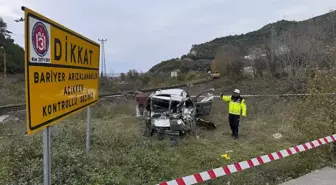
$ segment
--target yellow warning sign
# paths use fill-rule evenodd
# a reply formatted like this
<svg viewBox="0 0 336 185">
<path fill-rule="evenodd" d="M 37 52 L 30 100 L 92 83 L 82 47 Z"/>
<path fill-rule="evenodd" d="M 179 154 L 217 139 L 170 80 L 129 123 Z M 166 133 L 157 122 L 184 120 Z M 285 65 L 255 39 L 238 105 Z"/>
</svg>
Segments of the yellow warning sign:
<svg viewBox="0 0 336 185">
<path fill-rule="evenodd" d="M 30 135 L 42 129 L 55 123 L 55 121 L 62 119 L 95 103 L 98 101 L 99 62 L 100 48 L 99 44 L 47 18 L 27 8 L 23 7 L 25 14 L 25 59 L 26 93 L 27 132 Z"/>
</svg>

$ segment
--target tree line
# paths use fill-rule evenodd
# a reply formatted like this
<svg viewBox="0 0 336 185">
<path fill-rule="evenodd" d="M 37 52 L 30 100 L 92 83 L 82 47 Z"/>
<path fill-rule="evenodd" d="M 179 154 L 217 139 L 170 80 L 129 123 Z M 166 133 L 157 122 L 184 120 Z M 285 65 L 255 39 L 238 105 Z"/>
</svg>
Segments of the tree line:
<svg viewBox="0 0 336 185">
<path fill-rule="evenodd" d="M 0 16 L 0 48 L 1 46 L 0 53 L 0 72 L 4 72 L 4 54 L 6 54 L 6 59 L 7 73 L 23 73 L 24 71 L 24 49 L 20 46 L 18 44 L 14 43 L 14 41 L 11 37 L 12 32 L 11 31 L 7 29 L 7 25 L 4 20 Z"/>
</svg>

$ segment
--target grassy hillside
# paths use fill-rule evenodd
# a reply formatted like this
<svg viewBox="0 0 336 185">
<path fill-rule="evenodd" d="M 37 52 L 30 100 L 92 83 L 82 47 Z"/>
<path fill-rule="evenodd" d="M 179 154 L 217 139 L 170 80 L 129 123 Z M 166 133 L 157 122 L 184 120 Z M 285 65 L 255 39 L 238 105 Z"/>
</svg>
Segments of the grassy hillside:
<svg viewBox="0 0 336 185">
<path fill-rule="evenodd" d="M 233 35 L 217 38 L 211 41 L 205 43 L 193 45 L 189 53 L 184 55 L 180 58 L 171 59 L 160 63 L 152 67 L 149 71 L 155 73 L 166 71 L 171 71 L 177 69 L 181 69 L 181 63 L 187 63 L 185 70 L 197 70 L 200 68 L 204 70 L 209 68 L 210 61 L 215 58 L 218 51 L 222 46 L 236 47 L 240 50 L 242 55 L 247 55 L 251 48 L 259 48 L 267 43 L 271 37 L 273 31 L 276 35 L 280 35 L 284 33 L 289 30 L 303 31 L 312 26 L 318 26 L 322 28 L 325 33 L 327 33 L 323 39 L 325 42 L 325 44 L 329 44 L 331 38 L 335 38 L 336 35 L 331 33 L 334 33 L 336 29 L 336 12 L 334 11 L 307 20 L 301 21 L 290 21 L 284 20 L 278 21 L 274 23 L 268 24 L 264 26 L 258 30 L 239 35 Z"/>
<path fill-rule="evenodd" d="M 91 151 L 89 155 L 85 155 L 85 111 L 69 118 L 52 128 L 52 184 L 84 185 L 88 184 L 139 185 L 152 185 L 168 180 L 245 160 L 282 149 L 331 134 L 329 117 L 324 113 L 328 108 L 325 103 L 330 103 L 332 99 L 324 97 L 318 98 L 304 98 L 288 97 L 278 98 L 270 97 L 264 98 L 252 97 L 247 99 L 248 117 L 241 121 L 241 137 L 238 141 L 231 138 L 227 117 L 227 104 L 217 98 L 214 103 L 212 115 L 206 118 L 216 123 L 218 128 L 213 131 L 199 130 L 199 139 L 192 137 L 187 137 L 180 146 L 170 147 L 168 139 L 160 142 L 155 138 L 149 138 L 142 136 L 144 125 L 135 118 L 134 100 L 125 99 L 120 102 L 102 102 L 93 108 Z M 17 112 L 4 124 L 0 124 L 0 184 L 40 184 L 43 180 L 42 132 L 28 137 L 24 136 L 25 129 L 24 114 Z M 264 184 L 274 185 L 299 176 L 321 167 L 329 165 L 333 156 L 330 149 L 331 144 L 238 173 L 212 180 L 204 184 L 220 185 L 227 184 L 249 184 L 253 185 Z M 259 93 L 272 89 L 274 93 L 281 88 L 291 89 L 290 84 L 279 81 L 266 85 L 265 81 L 254 81 L 254 92 Z M 228 84 L 222 92 L 229 93 L 233 86 Z M 272 135 L 280 132 L 284 138 L 275 139 Z M 230 156 L 229 161 L 219 157 L 225 153 Z"/>
<path fill-rule="evenodd" d="M 335 96 L 314 96 L 310 97 L 247 97 L 247 118 L 241 120 L 240 139 L 236 140 L 231 139 L 228 118 L 228 105 L 219 99 L 215 99 L 211 115 L 205 118 L 217 124 L 217 129 L 212 131 L 198 129 L 199 139 L 189 136 L 182 141 L 182 145 L 174 147 L 169 146 L 169 140 L 159 141 L 155 138 L 148 138 L 143 136 L 144 123 L 135 118 L 135 104 L 134 97 L 110 101 L 101 101 L 93 107 L 91 145 L 91 151 L 89 155 L 85 155 L 85 134 L 86 112 L 84 111 L 66 119 L 52 128 L 52 184 L 87 185 L 91 184 L 136 185 L 150 185 L 187 175 L 249 159 L 258 156 L 281 150 L 285 148 L 335 133 L 336 117 L 336 101 Z M 42 132 L 28 137 L 24 135 L 26 130 L 25 111 L 12 113 L 6 121 L 0 124 L 0 184 L 42 184 L 43 178 Z M 334 164 L 335 153 L 332 149 L 332 145 L 326 145 L 315 149 L 238 173 L 212 180 L 203 184 L 221 185 L 226 184 L 248 184 L 255 185 L 264 184 L 275 185 L 290 179 L 300 176 L 316 169 Z M 335 73 L 319 73 L 304 79 L 255 79 L 243 80 L 237 83 L 229 80 L 218 80 L 211 83 L 190 87 L 193 95 L 207 88 L 216 87 L 216 93 L 230 94 L 233 88 L 240 88 L 243 94 L 271 94 L 305 92 L 311 93 L 330 92 L 336 92 Z M 2 97 L 24 98 L 23 84 L 18 84 L 14 81 L 4 85 Z M 272 136 L 276 133 L 280 133 L 283 137 L 277 140 Z M 229 160 L 219 157 L 225 153 L 231 156 Z"/>
</svg>

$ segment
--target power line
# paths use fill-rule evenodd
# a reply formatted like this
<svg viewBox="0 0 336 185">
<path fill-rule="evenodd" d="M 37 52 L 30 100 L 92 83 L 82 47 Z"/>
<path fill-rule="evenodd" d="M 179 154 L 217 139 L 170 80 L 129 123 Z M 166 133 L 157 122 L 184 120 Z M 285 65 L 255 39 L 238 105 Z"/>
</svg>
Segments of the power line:
<svg viewBox="0 0 336 185">
<path fill-rule="evenodd" d="M 99 39 L 97 40 L 101 42 L 101 60 L 100 58 L 101 62 L 101 76 L 105 76 L 106 78 L 106 67 L 105 54 L 104 43 L 108 40 L 106 39 Z"/>
</svg>

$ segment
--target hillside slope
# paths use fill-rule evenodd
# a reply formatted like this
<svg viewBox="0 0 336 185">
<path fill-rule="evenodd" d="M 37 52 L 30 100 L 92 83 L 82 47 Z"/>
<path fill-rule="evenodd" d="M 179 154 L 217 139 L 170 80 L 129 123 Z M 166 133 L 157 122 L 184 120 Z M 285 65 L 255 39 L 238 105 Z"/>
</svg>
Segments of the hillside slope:
<svg viewBox="0 0 336 185">
<path fill-rule="evenodd" d="M 281 20 L 274 23 L 267 24 L 258 30 L 239 35 L 233 35 L 217 38 L 211 41 L 205 43 L 193 45 L 189 53 L 179 58 L 172 59 L 164 61 L 152 67 L 149 72 L 153 73 L 157 73 L 179 69 L 183 66 L 188 70 L 205 70 L 209 68 L 210 61 L 214 59 L 219 48 L 224 45 L 229 46 L 233 46 L 239 48 L 243 53 L 247 54 L 250 48 L 255 48 L 261 45 L 265 44 L 270 37 L 273 30 L 278 35 L 280 35 L 286 31 L 290 29 L 303 30 L 310 26 L 320 26 L 328 33 L 334 32 L 336 26 L 336 21 L 332 21 L 336 18 L 336 10 L 307 20 L 301 21 L 293 21 Z M 331 34 L 325 37 L 325 41 L 327 42 L 332 37 L 336 37 Z M 181 63 L 186 64 L 181 66 Z"/>
</svg>

